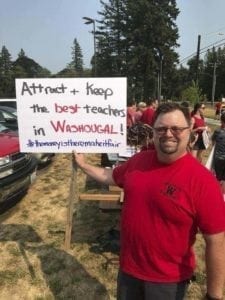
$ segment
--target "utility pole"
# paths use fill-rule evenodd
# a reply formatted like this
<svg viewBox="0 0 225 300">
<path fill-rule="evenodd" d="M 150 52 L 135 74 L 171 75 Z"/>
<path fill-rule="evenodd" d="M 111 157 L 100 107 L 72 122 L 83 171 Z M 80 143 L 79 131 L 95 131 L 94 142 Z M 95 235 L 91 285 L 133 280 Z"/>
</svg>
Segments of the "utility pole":
<svg viewBox="0 0 225 300">
<path fill-rule="evenodd" d="M 162 84 L 162 69 L 163 55 L 160 49 L 158 49 L 159 65 L 158 77 L 157 84 L 158 82 L 157 87 L 157 94 L 158 94 L 157 96 L 159 104 L 161 102 L 161 98 Z"/>
<path fill-rule="evenodd" d="M 212 106 L 214 107 L 215 94 L 216 82 L 216 69 L 217 65 L 216 61 L 213 65 L 213 74 L 212 89 Z"/>
<path fill-rule="evenodd" d="M 161 100 L 162 85 L 162 66 L 163 56 L 161 53 L 160 59 L 160 63 L 159 78 L 159 100 L 158 98 L 159 102 L 160 104 L 161 102 L 162 98 Z"/>
<path fill-rule="evenodd" d="M 196 62 L 196 76 L 195 81 L 196 85 L 198 85 L 199 75 L 199 65 L 200 49 L 201 39 L 201 35 L 198 35 L 198 42 L 197 47 Z"/>
<path fill-rule="evenodd" d="M 160 92 L 160 72 L 158 69 L 157 76 L 157 96 L 158 102 L 159 104 L 161 99 Z"/>
</svg>

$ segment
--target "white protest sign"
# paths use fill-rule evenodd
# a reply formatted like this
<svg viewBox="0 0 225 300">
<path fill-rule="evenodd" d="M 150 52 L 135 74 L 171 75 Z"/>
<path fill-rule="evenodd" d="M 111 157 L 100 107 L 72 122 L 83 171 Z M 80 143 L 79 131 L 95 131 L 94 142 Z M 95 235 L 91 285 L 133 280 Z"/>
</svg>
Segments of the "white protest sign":
<svg viewBox="0 0 225 300">
<path fill-rule="evenodd" d="M 55 153 L 59 152 L 64 153 L 74 151 L 85 153 L 117 153 L 126 147 L 126 96 L 127 87 L 126 78 L 54 78 L 50 79 L 42 78 L 34 78 L 32 79 L 16 79 L 17 108 L 20 145 L 21 152 L 51 152 Z"/>
</svg>

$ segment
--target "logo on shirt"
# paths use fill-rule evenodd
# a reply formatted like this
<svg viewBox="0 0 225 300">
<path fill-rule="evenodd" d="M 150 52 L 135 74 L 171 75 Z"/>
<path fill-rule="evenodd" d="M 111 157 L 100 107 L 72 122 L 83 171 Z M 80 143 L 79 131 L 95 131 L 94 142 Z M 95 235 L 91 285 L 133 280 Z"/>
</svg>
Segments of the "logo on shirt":
<svg viewBox="0 0 225 300">
<path fill-rule="evenodd" d="M 172 200 L 177 200 L 178 198 L 179 193 L 180 189 L 176 186 L 173 184 L 167 182 L 167 183 L 164 184 L 164 187 L 162 191 L 162 194 L 167 196 L 168 197 L 174 199 Z"/>
</svg>

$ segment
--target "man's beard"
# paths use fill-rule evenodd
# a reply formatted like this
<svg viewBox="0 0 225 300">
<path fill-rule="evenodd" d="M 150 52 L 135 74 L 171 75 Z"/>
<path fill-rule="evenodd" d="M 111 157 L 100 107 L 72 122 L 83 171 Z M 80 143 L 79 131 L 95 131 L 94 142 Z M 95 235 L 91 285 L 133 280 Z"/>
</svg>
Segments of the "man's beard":
<svg viewBox="0 0 225 300">
<path fill-rule="evenodd" d="M 177 152 L 178 150 L 178 141 L 174 138 L 160 138 L 159 141 L 159 148 L 162 153 L 167 154 L 172 154 Z"/>
</svg>

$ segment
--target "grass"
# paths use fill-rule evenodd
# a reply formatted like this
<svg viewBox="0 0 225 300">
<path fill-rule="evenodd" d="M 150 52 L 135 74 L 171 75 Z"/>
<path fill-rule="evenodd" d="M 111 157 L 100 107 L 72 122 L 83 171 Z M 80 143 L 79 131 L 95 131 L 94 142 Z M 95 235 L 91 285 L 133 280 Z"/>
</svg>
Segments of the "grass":
<svg viewBox="0 0 225 300">
<path fill-rule="evenodd" d="M 118 216 L 99 212 L 98 203 L 78 203 L 74 209 L 72 240 L 70 251 L 66 252 L 64 248 L 67 200 L 69 192 L 70 176 L 70 155 L 59 154 L 53 163 L 46 171 L 39 174 L 35 183 L 20 203 L 8 212 L 0 216 L 1 225 L 0 236 L 0 251 L 1 255 L 0 274 L 1 287 L 0 294 L 0 300 L 15 299 L 23 300 L 48 299 L 115 299 L 115 286 L 118 263 L 118 254 L 103 251 L 96 239 L 117 223 Z M 85 190 L 86 178 L 79 170 L 78 183 L 80 190 Z M 99 163 L 99 156 L 90 155 L 90 160 Z"/>
<path fill-rule="evenodd" d="M 213 106 L 206 106 L 204 113 L 204 116 L 208 118 L 215 119 L 216 119 L 215 116 L 215 110 L 211 107 Z"/>
</svg>

